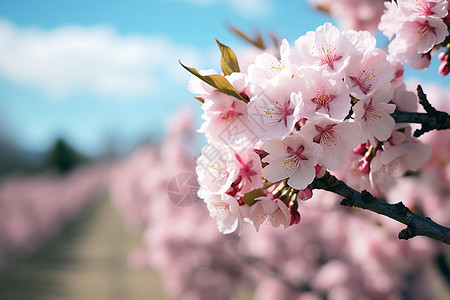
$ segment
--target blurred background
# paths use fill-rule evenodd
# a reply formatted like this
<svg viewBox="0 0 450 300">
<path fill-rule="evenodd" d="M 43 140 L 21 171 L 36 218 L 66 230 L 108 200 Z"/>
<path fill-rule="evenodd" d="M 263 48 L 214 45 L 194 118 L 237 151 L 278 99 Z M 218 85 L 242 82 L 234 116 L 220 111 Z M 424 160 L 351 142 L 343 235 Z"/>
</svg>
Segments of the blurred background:
<svg viewBox="0 0 450 300">
<path fill-rule="evenodd" d="M 336 1 L 350 4 L 348 11 L 355 13 L 346 20 L 333 20 L 331 1 L 314 1 L 315 8 L 307 1 L 247 0 L 209 0 L 61 1 L 51 0 L 33 1 L 0 1 L 0 299 L 165 299 L 427 299 L 445 299 L 449 295 L 450 269 L 448 265 L 448 248 L 420 238 L 408 244 L 395 240 L 396 224 L 381 225 L 378 219 L 359 224 L 359 219 L 349 212 L 334 213 L 330 203 L 339 201 L 326 195 L 306 209 L 303 227 L 282 232 L 244 233 L 245 241 L 237 236 L 222 236 L 195 195 L 194 163 L 204 139 L 195 131 L 201 124 L 200 104 L 186 88 L 191 75 L 179 65 L 178 60 L 189 66 L 220 71 L 220 55 L 214 38 L 231 47 L 239 57 L 248 57 L 254 49 L 230 30 L 233 25 L 252 36 L 261 33 L 267 45 L 272 45 L 271 33 L 292 43 L 300 36 L 328 21 L 345 28 L 379 16 L 383 1 Z M 438 62 L 434 57 L 429 70 L 419 72 L 406 68 L 405 77 L 426 84 L 443 99 L 448 92 L 448 79 L 437 75 Z M 354 217 L 348 226 L 364 227 L 361 236 L 330 233 L 332 227 Z M 440 203 L 449 199 L 448 182 L 443 182 L 442 193 L 433 196 L 436 210 Z M 317 224 L 317 220 L 324 220 L 323 211 L 329 212 L 331 221 Z M 448 149 L 441 167 L 448 168 Z M 380 48 L 388 42 L 377 36 Z M 392 264 L 400 257 L 404 257 L 404 263 Z M 445 143 L 439 147 L 450 149 Z"/>
</svg>

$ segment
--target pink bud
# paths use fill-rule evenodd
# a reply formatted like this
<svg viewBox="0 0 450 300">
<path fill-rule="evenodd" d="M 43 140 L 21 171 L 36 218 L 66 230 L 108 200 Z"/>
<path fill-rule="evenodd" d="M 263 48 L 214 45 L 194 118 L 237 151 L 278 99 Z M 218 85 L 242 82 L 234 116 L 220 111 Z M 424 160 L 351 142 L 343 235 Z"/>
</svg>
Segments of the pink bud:
<svg viewBox="0 0 450 300">
<path fill-rule="evenodd" d="M 306 118 L 302 118 L 298 121 L 298 125 L 301 127 L 303 127 L 306 123 L 307 119 Z"/>
<path fill-rule="evenodd" d="M 298 202 L 296 201 L 294 201 L 290 203 L 289 208 L 291 213 L 297 211 L 298 209 Z"/>
<path fill-rule="evenodd" d="M 299 190 L 298 198 L 303 201 L 305 201 L 311 198 L 312 196 L 312 190 L 308 188 L 301 190 Z"/>
<path fill-rule="evenodd" d="M 316 165 L 315 168 L 315 173 L 317 178 L 320 178 L 324 176 L 327 170 L 325 167 L 318 165 Z"/>
<path fill-rule="evenodd" d="M 361 172 L 365 174 L 369 174 L 370 172 L 370 162 L 364 157 L 361 159 L 360 159 L 358 168 Z"/>
<path fill-rule="evenodd" d="M 364 155 L 367 150 L 366 145 L 367 144 L 360 144 L 359 146 L 352 150 L 354 154 L 360 155 Z"/>
<path fill-rule="evenodd" d="M 290 221 L 289 226 L 291 226 L 295 224 L 295 218 L 293 214 L 290 214 Z"/>
<path fill-rule="evenodd" d="M 301 217 L 297 210 L 295 213 L 291 213 L 290 218 L 290 224 L 289 224 L 290 226 L 298 224 L 300 222 L 301 218 Z"/>
<path fill-rule="evenodd" d="M 439 67 L 438 72 L 441 76 L 445 76 L 449 74 L 450 70 L 450 66 L 449 66 L 448 62 L 444 61 Z"/>
<path fill-rule="evenodd" d="M 399 78 L 402 77 L 404 74 L 404 68 L 399 68 L 401 69 L 397 69 L 394 74 L 394 78 L 393 81 L 395 78 Z"/>
<path fill-rule="evenodd" d="M 446 60 L 446 54 L 445 52 L 441 52 L 440 54 L 439 52 L 438 59 L 439 61 L 443 61 Z"/>
<path fill-rule="evenodd" d="M 237 194 L 238 190 L 234 187 L 232 186 L 226 191 L 226 195 L 227 194 L 233 197 Z"/>
</svg>

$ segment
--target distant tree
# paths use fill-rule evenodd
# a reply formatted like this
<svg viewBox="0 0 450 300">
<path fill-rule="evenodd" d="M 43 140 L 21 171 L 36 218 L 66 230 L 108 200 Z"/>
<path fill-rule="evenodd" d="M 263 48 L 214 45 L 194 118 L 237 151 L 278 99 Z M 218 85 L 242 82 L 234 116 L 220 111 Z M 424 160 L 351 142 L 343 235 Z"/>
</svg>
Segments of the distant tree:
<svg viewBox="0 0 450 300">
<path fill-rule="evenodd" d="M 87 161 L 87 158 L 71 146 L 63 139 L 59 138 L 55 143 L 48 155 L 47 163 L 46 161 L 45 168 L 55 169 L 56 170 L 63 174 L 69 172 L 79 165 Z"/>
</svg>

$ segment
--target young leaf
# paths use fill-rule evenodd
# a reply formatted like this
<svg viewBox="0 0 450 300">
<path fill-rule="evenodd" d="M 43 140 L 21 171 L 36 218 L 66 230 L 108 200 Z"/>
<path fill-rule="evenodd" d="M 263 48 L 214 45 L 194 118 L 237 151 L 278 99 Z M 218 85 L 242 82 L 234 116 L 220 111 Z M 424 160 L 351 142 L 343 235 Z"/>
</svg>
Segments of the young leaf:
<svg viewBox="0 0 450 300">
<path fill-rule="evenodd" d="M 248 103 L 248 100 L 244 99 L 233 87 L 223 75 L 216 74 L 212 75 L 203 76 L 194 68 L 188 67 L 182 64 L 180 60 L 179 61 L 179 62 L 184 68 L 197 77 L 206 83 L 215 88 L 221 92 L 245 102 Z"/>
<path fill-rule="evenodd" d="M 204 99 L 201 97 L 194 97 L 194 98 L 202 103 L 204 103 Z"/>
<path fill-rule="evenodd" d="M 253 45 L 263 50 L 265 49 L 265 47 L 261 34 L 258 32 L 256 32 L 256 37 L 253 39 L 249 37 L 239 29 L 233 26 L 229 26 L 230 30 L 243 39 Z"/>
<path fill-rule="evenodd" d="M 222 70 L 224 74 L 229 75 L 235 72 L 240 72 L 240 70 L 237 58 L 235 54 L 231 48 L 221 43 L 216 39 L 217 45 L 218 45 L 222 55 L 221 60 L 221 64 Z"/>
<path fill-rule="evenodd" d="M 277 35 L 273 32 L 270 33 L 273 43 L 274 43 L 274 47 L 277 49 L 281 48 L 280 47 L 279 39 Z"/>
<path fill-rule="evenodd" d="M 255 199 L 259 197 L 266 196 L 262 189 L 256 189 L 247 193 L 243 196 L 242 201 L 246 204 L 250 206 L 252 206 L 256 201 Z"/>
</svg>

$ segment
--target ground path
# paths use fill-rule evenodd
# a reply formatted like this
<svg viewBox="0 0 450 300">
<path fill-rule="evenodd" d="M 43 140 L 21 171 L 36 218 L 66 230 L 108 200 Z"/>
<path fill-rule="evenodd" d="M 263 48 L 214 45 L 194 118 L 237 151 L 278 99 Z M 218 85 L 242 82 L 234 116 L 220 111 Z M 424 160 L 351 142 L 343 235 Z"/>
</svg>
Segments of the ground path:
<svg viewBox="0 0 450 300">
<path fill-rule="evenodd" d="M 127 264 L 127 256 L 138 243 L 138 238 L 130 236 L 123 228 L 122 223 L 111 202 L 106 199 L 102 199 L 93 204 L 83 215 L 65 229 L 58 237 L 44 245 L 39 251 L 28 258 L 16 261 L 6 268 L 0 275 L 0 300 L 123 300 L 165 300 L 161 281 L 156 273 L 149 271 L 139 271 L 131 270 Z"/>
</svg>

